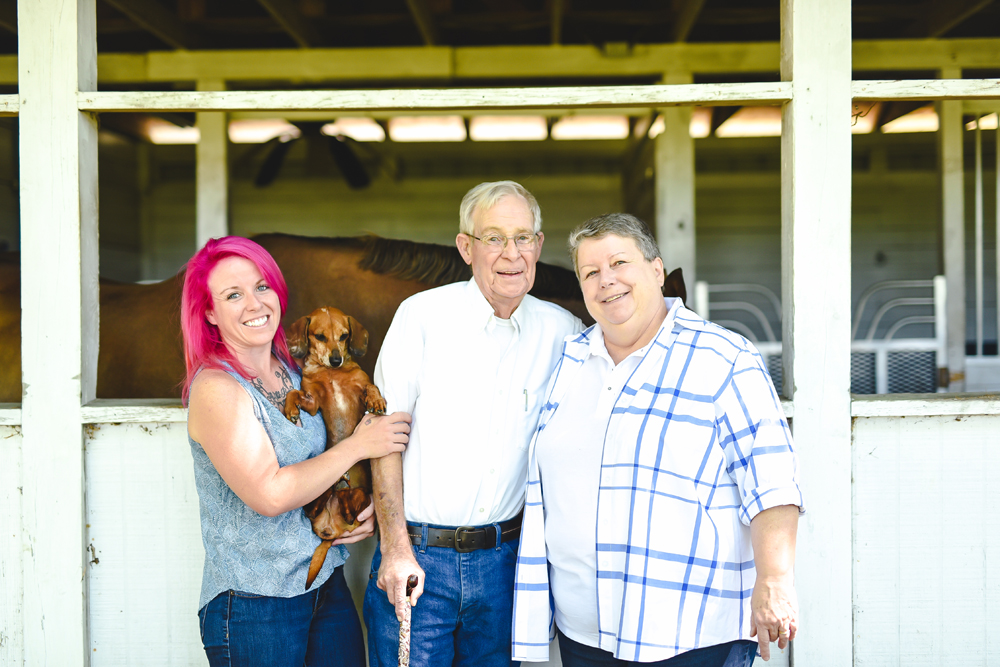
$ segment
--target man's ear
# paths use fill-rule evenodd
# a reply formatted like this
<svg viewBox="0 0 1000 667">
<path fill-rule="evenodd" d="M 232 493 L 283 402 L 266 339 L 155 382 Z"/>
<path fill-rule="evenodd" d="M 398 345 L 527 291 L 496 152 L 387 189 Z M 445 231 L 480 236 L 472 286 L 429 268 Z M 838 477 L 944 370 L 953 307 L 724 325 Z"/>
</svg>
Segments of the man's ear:
<svg viewBox="0 0 1000 667">
<path fill-rule="evenodd" d="M 471 265 L 472 261 L 472 256 L 471 247 L 472 241 L 471 237 L 466 234 L 460 232 L 456 237 L 456 245 L 460 254 L 467 265 Z"/>
</svg>

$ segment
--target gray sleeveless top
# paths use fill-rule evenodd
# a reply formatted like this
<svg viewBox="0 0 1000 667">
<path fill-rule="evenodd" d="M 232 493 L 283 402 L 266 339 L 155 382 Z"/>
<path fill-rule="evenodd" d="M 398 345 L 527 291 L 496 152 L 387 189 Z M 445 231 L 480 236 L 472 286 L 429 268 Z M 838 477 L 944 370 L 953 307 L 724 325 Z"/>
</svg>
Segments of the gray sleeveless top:
<svg viewBox="0 0 1000 667">
<path fill-rule="evenodd" d="M 274 597 L 292 597 L 306 593 L 305 582 L 312 554 L 320 543 L 302 509 L 298 508 L 275 517 L 262 516 L 246 505 L 229 487 L 216 470 L 202 446 L 190 437 L 200 509 L 202 534 L 206 554 L 199 610 L 219 594 L 229 590 Z M 314 417 L 302 411 L 303 428 L 294 425 L 246 380 L 233 370 L 226 371 L 240 383 L 251 397 L 256 418 L 260 421 L 273 445 L 280 467 L 294 464 L 323 453 L 327 434 L 320 413 Z M 311 591 L 323 584 L 348 557 L 347 548 L 335 545 L 329 550 L 323 567 L 312 586 Z M 296 369 L 288 369 L 295 389 L 301 388 L 301 376 Z"/>
</svg>

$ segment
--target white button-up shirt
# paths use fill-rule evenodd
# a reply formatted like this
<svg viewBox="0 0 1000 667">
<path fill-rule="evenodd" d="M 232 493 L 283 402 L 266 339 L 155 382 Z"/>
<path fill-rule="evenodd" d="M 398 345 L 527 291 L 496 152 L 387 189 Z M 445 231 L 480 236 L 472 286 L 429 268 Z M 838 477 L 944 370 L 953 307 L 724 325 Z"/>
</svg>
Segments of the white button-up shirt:
<svg viewBox="0 0 1000 667">
<path fill-rule="evenodd" d="M 582 330 L 581 320 L 559 306 L 526 295 L 508 322 L 497 318 L 474 279 L 417 293 L 401 304 L 386 335 L 375 369 L 374 381 L 387 401 L 389 411 L 406 411 L 414 416 L 408 446 L 403 455 L 404 514 L 408 521 L 447 526 L 482 525 L 508 520 L 518 514 L 524 502 L 528 446 L 538 421 L 545 387 L 566 336 Z"/>
</svg>

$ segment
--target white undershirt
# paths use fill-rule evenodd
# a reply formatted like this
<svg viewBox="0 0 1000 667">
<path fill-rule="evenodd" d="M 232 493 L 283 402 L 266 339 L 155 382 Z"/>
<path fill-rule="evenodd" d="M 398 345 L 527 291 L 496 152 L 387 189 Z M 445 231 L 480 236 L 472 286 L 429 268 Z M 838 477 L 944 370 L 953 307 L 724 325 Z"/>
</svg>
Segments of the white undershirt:
<svg viewBox="0 0 1000 667">
<path fill-rule="evenodd" d="M 538 436 L 536 450 L 545 502 L 545 537 L 551 590 L 555 601 L 555 623 L 570 639 L 592 647 L 600 647 L 597 604 L 596 531 L 597 506 L 604 441 L 612 410 L 624 386 L 645 355 L 648 345 L 633 352 L 616 366 L 606 350 L 602 333 L 598 324 L 592 335 L 589 355 L 578 372 L 574 383 L 560 399 L 559 406 Z M 672 317 L 668 316 L 662 326 L 672 326 Z"/>
</svg>

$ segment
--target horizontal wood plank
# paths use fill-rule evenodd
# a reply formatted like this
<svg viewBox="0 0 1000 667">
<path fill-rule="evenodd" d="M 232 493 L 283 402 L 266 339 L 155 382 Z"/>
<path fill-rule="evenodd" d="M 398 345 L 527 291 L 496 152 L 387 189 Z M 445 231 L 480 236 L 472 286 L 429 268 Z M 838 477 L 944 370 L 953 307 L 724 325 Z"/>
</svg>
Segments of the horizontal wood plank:
<svg viewBox="0 0 1000 667">
<path fill-rule="evenodd" d="M 852 400 L 851 417 L 896 417 L 986 415 L 1000 415 L 1000 394 L 892 394 L 890 395 L 867 396 L 853 395 Z"/>
<path fill-rule="evenodd" d="M 443 111 L 478 111 L 508 109 L 638 108 L 684 105 L 779 104 L 791 98 L 791 84 L 781 82 L 763 83 L 577 87 L 440 89 L 399 90 L 210 92 L 80 92 L 78 100 L 80 110 L 99 112 L 128 112 L 140 110 L 179 111 L 305 110 L 426 112 Z"/>
<path fill-rule="evenodd" d="M 852 94 L 855 101 L 898 100 L 955 100 L 959 99 L 972 100 L 989 100 L 1000 99 L 1000 79 L 915 79 L 913 80 L 885 80 L 853 81 L 852 86 Z"/>
<path fill-rule="evenodd" d="M 96 399 L 81 408 L 83 424 L 130 423 L 174 423 L 187 421 L 187 411 L 178 399 Z"/>
</svg>

